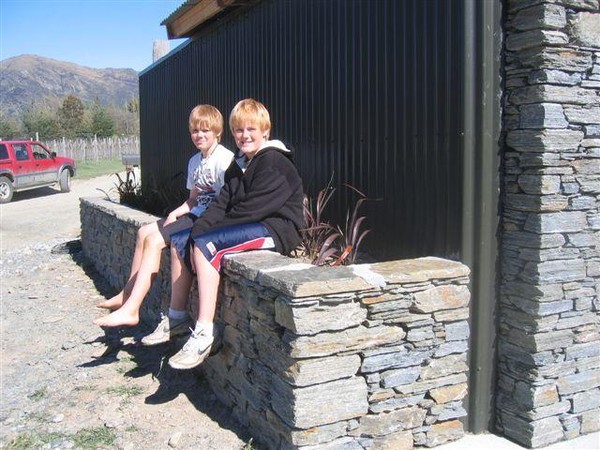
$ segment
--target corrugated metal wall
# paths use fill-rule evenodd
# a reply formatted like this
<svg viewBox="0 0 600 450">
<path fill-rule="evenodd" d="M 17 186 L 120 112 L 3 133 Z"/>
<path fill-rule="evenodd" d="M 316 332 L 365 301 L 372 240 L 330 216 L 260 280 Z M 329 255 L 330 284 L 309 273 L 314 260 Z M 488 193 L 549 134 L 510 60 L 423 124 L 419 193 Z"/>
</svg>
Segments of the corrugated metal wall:
<svg viewBox="0 0 600 450">
<path fill-rule="evenodd" d="M 290 1 L 266 0 L 181 47 L 173 56 L 142 73 L 140 80 L 142 169 L 144 183 L 162 184 L 165 179 L 185 170 L 187 161 L 194 150 L 187 131 L 187 114 L 196 103 L 210 103 L 220 108 L 226 119 L 232 106 L 241 98 L 253 97 L 265 103 L 273 115 L 273 138 L 281 138 L 296 146 L 298 164 L 307 190 L 314 193 L 334 176 L 335 184 L 349 183 L 376 200 L 365 209 L 372 232 L 367 241 L 372 253 L 381 258 L 392 258 L 431 255 L 459 258 L 461 246 L 463 115 L 463 0 L 298 0 Z M 340 218 L 345 214 L 349 190 L 340 187 L 335 198 L 339 200 L 332 211 Z M 235 148 L 227 128 L 224 144 Z"/>
<path fill-rule="evenodd" d="M 273 137 L 291 142 L 297 149 L 299 167 L 307 190 L 312 193 L 325 186 L 333 174 L 336 185 L 347 182 L 378 200 L 365 209 L 372 232 L 367 240 L 372 254 L 380 259 L 436 255 L 459 259 L 471 267 L 471 339 L 468 430 L 475 432 L 491 429 L 494 385 L 497 226 L 500 118 L 501 0 L 265 0 L 251 8 L 224 19 L 178 49 L 170 57 L 146 70 L 140 77 L 142 172 L 144 186 L 163 184 L 174 175 L 185 172 L 187 161 L 194 151 L 187 130 L 187 115 L 196 103 L 213 103 L 227 116 L 236 101 L 252 96 L 264 102 L 272 113 Z M 343 219 L 348 199 L 346 195 L 336 195 L 335 215 Z M 223 143 L 235 149 L 227 129 Z"/>
</svg>

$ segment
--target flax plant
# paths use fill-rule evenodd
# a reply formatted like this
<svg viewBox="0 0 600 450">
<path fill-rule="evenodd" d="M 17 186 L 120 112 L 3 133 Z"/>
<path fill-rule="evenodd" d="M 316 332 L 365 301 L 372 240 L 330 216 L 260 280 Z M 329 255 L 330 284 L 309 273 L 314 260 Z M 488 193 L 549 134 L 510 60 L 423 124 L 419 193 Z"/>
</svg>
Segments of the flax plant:
<svg viewBox="0 0 600 450">
<path fill-rule="evenodd" d="M 356 261 L 359 247 L 370 230 L 363 228 L 366 217 L 359 215 L 360 208 L 368 198 L 359 190 L 348 184 L 343 184 L 360 196 L 351 210 L 350 208 L 346 215 L 345 225 L 343 229 L 339 226 L 335 226 L 324 219 L 324 212 L 336 189 L 332 185 L 331 178 L 326 187 L 319 191 L 315 202 L 306 195 L 304 201 L 304 216 L 307 227 L 301 231 L 302 241 L 300 251 L 301 255 L 309 259 L 313 265 L 330 265 L 334 266 L 352 264 Z"/>
</svg>

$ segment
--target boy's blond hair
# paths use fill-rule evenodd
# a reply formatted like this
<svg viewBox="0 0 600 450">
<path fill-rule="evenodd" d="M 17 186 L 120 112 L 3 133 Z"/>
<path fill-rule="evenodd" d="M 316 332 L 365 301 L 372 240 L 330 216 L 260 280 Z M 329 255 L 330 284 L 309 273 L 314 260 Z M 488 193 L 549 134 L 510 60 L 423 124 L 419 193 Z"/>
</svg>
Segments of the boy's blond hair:
<svg viewBox="0 0 600 450">
<path fill-rule="evenodd" d="M 266 107 L 258 101 L 250 98 L 239 101 L 236 105 L 235 105 L 230 114 L 229 123 L 232 134 L 233 134 L 235 129 L 249 123 L 256 125 L 264 134 L 266 139 L 268 139 L 271 127 L 270 115 Z"/>
<path fill-rule="evenodd" d="M 203 104 L 195 106 L 192 110 L 189 117 L 189 129 L 191 133 L 195 129 L 201 129 L 205 128 L 211 130 L 216 136 L 218 142 L 220 142 L 224 124 L 224 120 L 220 111 L 212 105 Z"/>
</svg>

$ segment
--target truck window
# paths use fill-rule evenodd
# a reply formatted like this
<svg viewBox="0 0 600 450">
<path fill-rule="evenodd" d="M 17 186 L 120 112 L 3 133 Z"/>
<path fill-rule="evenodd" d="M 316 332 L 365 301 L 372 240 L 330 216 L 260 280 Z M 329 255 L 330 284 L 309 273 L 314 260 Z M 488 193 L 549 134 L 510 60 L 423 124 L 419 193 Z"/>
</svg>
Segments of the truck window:
<svg viewBox="0 0 600 450">
<path fill-rule="evenodd" d="M 9 158 L 7 146 L 4 144 L 0 144 L 0 160 L 3 159 L 7 159 Z"/>
<path fill-rule="evenodd" d="M 50 159 L 49 155 L 46 150 L 42 147 L 36 144 L 32 145 L 32 150 L 34 158 L 35 159 Z"/>
<path fill-rule="evenodd" d="M 27 160 L 29 159 L 26 147 L 25 145 L 14 145 L 15 154 L 16 160 L 20 161 Z"/>
</svg>

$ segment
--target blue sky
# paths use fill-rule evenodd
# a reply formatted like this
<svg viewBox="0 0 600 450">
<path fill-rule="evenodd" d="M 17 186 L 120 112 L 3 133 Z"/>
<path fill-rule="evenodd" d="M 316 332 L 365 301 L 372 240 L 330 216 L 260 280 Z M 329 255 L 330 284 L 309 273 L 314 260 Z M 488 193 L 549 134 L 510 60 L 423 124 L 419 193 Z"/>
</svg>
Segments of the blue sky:
<svg viewBox="0 0 600 450">
<path fill-rule="evenodd" d="M 140 71 L 152 64 L 152 48 L 154 40 L 167 40 L 166 27 L 159 24 L 182 4 L 185 0 L 0 0 L 0 60 L 24 54 L 33 54 L 94 68 L 130 68 Z M 185 40 L 174 40 L 169 42 L 172 50 Z"/>
</svg>

